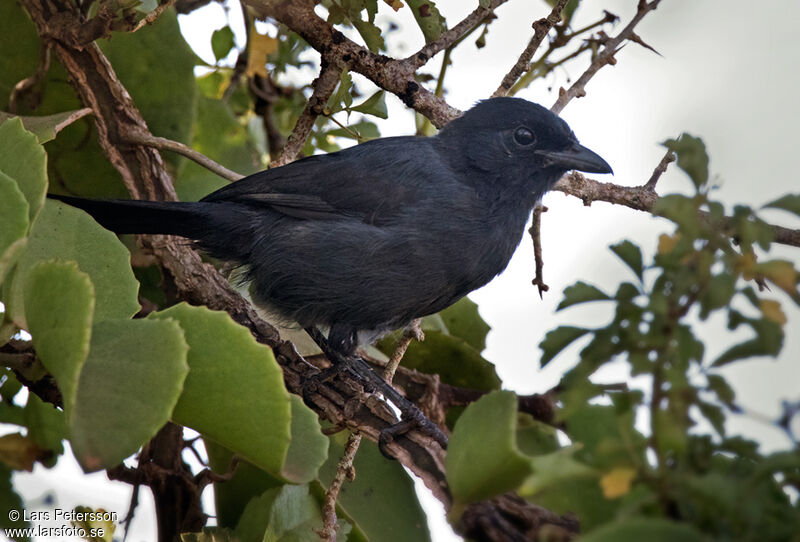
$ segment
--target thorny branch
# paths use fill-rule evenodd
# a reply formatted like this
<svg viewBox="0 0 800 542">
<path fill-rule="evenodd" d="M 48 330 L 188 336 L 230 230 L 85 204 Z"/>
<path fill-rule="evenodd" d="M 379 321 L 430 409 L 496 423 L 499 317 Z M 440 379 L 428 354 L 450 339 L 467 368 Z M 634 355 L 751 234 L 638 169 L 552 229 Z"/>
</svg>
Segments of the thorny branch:
<svg viewBox="0 0 800 542">
<path fill-rule="evenodd" d="M 632 40 L 647 46 L 634 32 L 635 28 L 647 14 L 657 8 L 662 0 L 653 0 L 649 2 L 639 1 L 637 8 L 637 12 L 625 28 L 614 37 L 605 41 L 603 48 L 593 59 L 590 65 L 568 90 L 561 89 L 558 99 L 550 109 L 558 115 L 573 98 L 585 96 L 585 86 L 602 67 L 616 62 L 614 56 L 626 40 Z"/>
<path fill-rule="evenodd" d="M 319 75 L 312 84 L 313 92 L 306 105 L 285 145 L 276 160 L 272 161 L 269 167 L 276 167 L 284 165 L 296 159 L 300 153 L 311 131 L 318 116 L 322 114 L 328 101 L 340 79 L 341 67 L 335 62 L 326 62 L 323 56 L 323 64 Z"/>
<path fill-rule="evenodd" d="M 531 60 L 535 52 L 549 32 L 551 28 L 561 20 L 561 13 L 568 1 L 569 0 L 558 0 L 549 15 L 545 18 L 539 19 L 533 23 L 534 35 L 527 46 L 520 55 L 517 61 L 511 69 L 504 77 L 501 83 L 497 89 L 492 95 L 492 97 L 505 96 L 521 75 L 529 68 Z"/>
<path fill-rule="evenodd" d="M 654 170 L 649 180 L 645 183 L 644 188 L 651 191 L 655 191 L 656 184 L 667 168 L 669 164 L 676 160 L 675 153 L 671 150 L 667 150 L 664 156 Z"/>
</svg>

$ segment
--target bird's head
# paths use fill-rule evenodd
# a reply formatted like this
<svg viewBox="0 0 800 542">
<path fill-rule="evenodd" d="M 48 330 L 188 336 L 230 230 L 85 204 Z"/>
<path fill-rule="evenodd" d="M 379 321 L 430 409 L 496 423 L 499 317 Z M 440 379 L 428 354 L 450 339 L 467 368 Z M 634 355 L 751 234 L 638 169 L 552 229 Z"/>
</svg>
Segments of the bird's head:
<svg viewBox="0 0 800 542">
<path fill-rule="evenodd" d="M 581 145 L 565 121 L 547 109 L 537 104 L 519 98 L 501 97 L 482 101 L 443 128 L 437 136 L 446 147 L 461 149 L 458 153 L 465 162 L 462 166 L 479 170 L 484 173 L 480 177 L 499 180 L 505 186 L 519 186 L 538 198 L 545 192 L 568 170 L 576 170 L 591 173 L 611 173 L 612 169 L 604 159 L 589 149 Z"/>
</svg>

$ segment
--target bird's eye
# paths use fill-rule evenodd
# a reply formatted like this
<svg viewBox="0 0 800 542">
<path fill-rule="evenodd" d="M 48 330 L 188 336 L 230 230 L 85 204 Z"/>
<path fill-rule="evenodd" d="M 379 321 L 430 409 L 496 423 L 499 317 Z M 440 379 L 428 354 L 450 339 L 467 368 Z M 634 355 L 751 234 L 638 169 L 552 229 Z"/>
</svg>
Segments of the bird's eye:
<svg viewBox="0 0 800 542">
<path fill-rule="evenodd" d="M 531 130 L 525 127 L 518 127 L 514 133 L 514 139 L 516 143 L 523 146 L 527 146 L 533 144 L 536 140 L 535 136 Z"/>
</svg>

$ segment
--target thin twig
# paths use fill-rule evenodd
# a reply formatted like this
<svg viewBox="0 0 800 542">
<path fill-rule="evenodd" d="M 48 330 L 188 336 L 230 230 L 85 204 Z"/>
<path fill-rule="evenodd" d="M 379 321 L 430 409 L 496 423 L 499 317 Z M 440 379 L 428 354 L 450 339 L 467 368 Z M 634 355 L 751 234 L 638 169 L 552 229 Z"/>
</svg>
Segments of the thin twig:
<svg viewBox="0 0 800 542">
<path fill-rule="evenodd" d="M 547 211 L 548 208 L 539 203 L 533 207 L 532 220 L 532 224 L 529 233 L 533 242 L 535 261 L 535 276 L 531 283 L 537 287 L 541 299 L 543 297 L 543 293 L 549 290 L 549 286 L 543 282 L 543 263 L 541 241 L 541 214 Z"/>
<path fill-rule="evenodd" d="M 667 150 L 664 156 L 654 170 L 650 178 L 644 186 L 645 189 L 654 192 L 657 183 L 660 178 L 667 169 L 670 163 L 676 160 L 676 156 L 672 150 Z"/>
<path fill-rule="evenodd" d="M 50 66 L 51 53 L 52 45 L 49 40 L 43 40 L 41 46 L 40 57 L 40 61 L 36 71 L 34 74 L 16 83 L 10 94 L 8 104 L 8 111 L 11 113 L 17 113 L 19 99 L 23 92 L 33 87 L 45 78 Z"/>
<path fill-rule="evenodd" d="M 244 176 L 228 169 L 195 150 L 182 143 L 142 132 L 130 131 L 125 136 L 125 140 L 130 143 L 144 145 L 161 150 L 166 150 L 178 153 L 190 159 L 218 175 L 230 181 L 237 181 Z"/>
<path fill-rule="evenodd" d="M 470 33 L 488 17 L 490 16 L 494 9 L 506 2 L 508 0 L 492 0 L 488 8 L 478 7 L 461 21 L 452 28 L 444 32 L 435 40 L 425 45 L 418 51 L 404 60 L 403 62 L 411 66 L 413 71 L 425 64 L 431 58 L 441 51 L 450 47 L 466 35 Z"/>
<path fill-rule="evenodd" d="M 563 26 L 555 26 L 557 33 L 542 56 L 530 65 L 527 70 L 508 91 L 507 95 L 515 95 L 521 90 L 528 87 L 534 79 L 545 76 L 558 66 L 578 56 L 592 47 L 588 39 L 579 48 L 556 62 L 547 62 L 551 54 L 567 45 L 574 39 L 602 25 L 616 22 L 618 17 L 604 9 L 604 17 L 580 29 L 567 33 L 563 30 Z"/>
<path fill-rule="evenodd" d="M 336 542 L 337 521 L 336 510 L 336 504 L 338 496 L 345 479 L 347 479 L 351 481 L 355 479 L 355 471 L 353 465 L 354 458 L 359 447 L 362 438 L 360 433 L 354 432 L 349 437 L 342 455 L 337 465 L 336 473 L 325 495 L 322 511 L 323 521 L 323 527 L 316 532 L 322 540 Z"/>
<path fill-rule="evenodd" d="M 293 161 L 301 152 L 318 116 L 323 113 L 324 108 L 334 91 L 340 79 L 340 70 L 337 64 L 326 62 L 323 56 L 322 68 L 319 75 L 312 84 L 314 90 L 287 141 L 276 159 L 271 162 L 270 167 L 278 167 Z"/>
<path fill-rule="evenodd" d="M 548 16 L 538 20 L 533 23 L 534 35 L 512 68 L 503 78 L 501 83 L 497 89 L 492 95 L 492 97 L 505 96 L 513 85 L 524 72 L 529 69 L 531 60 L 535 52 L 549 32 L 551 28 L 561 20 L 561 12 L 564 8 L 568 0 L 558 0 Z"/>
<path fill-rule="evenodd" d="M 652 0 L 651 2 L 639 1 L 637 12 L 625 28 L 614 37 L 607 40 L 602 50 L 596 55 L 588 68 L 568 90 L 561 89 L 558 98 L 550 110 L 557 114 L 574 98 L 585 96 L 585 86 L 591 79 L 604 65 L 615 63 L 614 56 L 618 51 L 620 46 L 625 40 L 630 39 L 634 36 L 634 28 L 649 12 L 657 8 L 661 0 Z"/>
<path fill-rule="evenodd" d="M 175 0 L 165 0 L 154 9 L 154 10 L 150 12 L 142 19 L 141 19 L 131 31 L 131 32 L 135 32 L 139 30 L 145 26 L 151 24 L 167 9 L 173 4 Z"/>
<path fill-rule="evenodd" d="M 385 367 L 383 376 L 385 381 L 389 384 L 391 384 L 395 373 L 406 351 L 413 340 L 421 341 L 424 340 L 424 334 L 421 328 L 421 319 L 417 318 L 410 323 L 401 336 L 390 358 Z"/>
</svg>

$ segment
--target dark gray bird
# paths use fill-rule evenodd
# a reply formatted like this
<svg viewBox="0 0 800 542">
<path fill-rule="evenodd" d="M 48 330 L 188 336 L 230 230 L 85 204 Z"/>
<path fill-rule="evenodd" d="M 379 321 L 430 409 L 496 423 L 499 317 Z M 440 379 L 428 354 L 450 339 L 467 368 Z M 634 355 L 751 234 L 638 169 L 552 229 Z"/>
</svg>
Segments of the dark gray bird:
<svg viewBox="0 0 800 542">
<path fill-rule="evenodd" d="M 573 169 L 597 173 L 611 173 L 611 168 L 600 156 L 580 145 L 567 124 L 544 107 L 516 98 L 493 98 L 480 103 L 447 125 L 434 137 L 395 137 L 373 140 L 339 152 L 305 158 L 285 166 L 257 173 L 220 189 L 197 202 L 113 201 L 58 197 L 63 201 L 87 211 L 102 225 L 118 233 L 176 234 L 193 240 L 209 255 L 244 266 L 255 302 L 308 329 L 327 327 L 329 347 L 344 355 L 352 355 L 358 343 L 407 324 L 412 319 L 441 311 L 503 271 L 520 241 L 532 207 L 566 171 Z"/>
<path fill-rule="evenodd" d="M 373 140 L 339 152 L 305 158 L 282 167 L 263 171 L 231 184 L 196 202 L 166 202 L 90 200 L 65 197 L 59 199 L 89 212 L 101 225 L 118 233 L 176 234 L 193 240 L 211 256 L 245 266 L 247 278 L 253 282 L 254 301 L 303 326 L 330 327 L 333 342 L 346 343 L 361 331 L 367 338 L 403 326 L 415 318 L 441 311 L 504 270 L 520 240 L 532 207 L 568 169 L 610 174 L 611 168 L 600 156 L 580 145 L 565 122 L 545 108 L 518 98 L 496 98 L 480 102 L 433 137 L 394 137 Z"/>
</svg>

